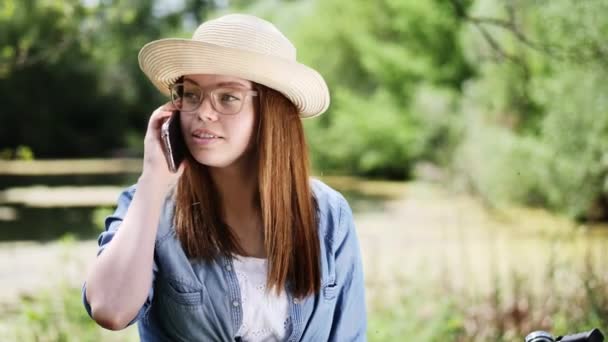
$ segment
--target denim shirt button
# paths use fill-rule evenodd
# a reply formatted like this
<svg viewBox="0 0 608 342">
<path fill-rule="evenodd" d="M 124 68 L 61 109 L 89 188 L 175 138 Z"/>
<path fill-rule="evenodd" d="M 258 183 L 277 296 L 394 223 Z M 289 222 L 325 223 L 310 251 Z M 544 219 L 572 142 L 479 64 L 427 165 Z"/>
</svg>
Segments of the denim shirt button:
<svg viewBox="0 0 608 342">
<path fill-rule="evenodd" d="M 296 298 L 294 298 L 293 301 L 294 304 L 299 304 L 299 300 Z"/>
<path fill-rule="evenodd" d="M 225 269 L 229 272 L 233 269 L 232 268 L 230 265 L 226 265 Z"/>
<path fill-rule="evenodd" d="M 234 307 L 238 307 L 239 306 L 239 302 L 238 300 L 234 300 L 232 303 L 232 304 Z"/>
</svg>

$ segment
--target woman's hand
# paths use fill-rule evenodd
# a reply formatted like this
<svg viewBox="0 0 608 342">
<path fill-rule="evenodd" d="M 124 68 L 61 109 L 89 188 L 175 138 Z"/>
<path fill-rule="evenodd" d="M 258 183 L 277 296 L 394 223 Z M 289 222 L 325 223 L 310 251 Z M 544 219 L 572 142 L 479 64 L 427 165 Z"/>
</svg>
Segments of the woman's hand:
<svg viewBox="0 0 608 342">
<path fill-rule="evenodd" d="M 169 186 L 176 183 L 183 171 L 187 162 L 183 161 L 180 165 L 176 173 L 170 172 L 164 153 L 164 149 L 161 136 L 161 125 L 171 116 L 173 111 L 176 110 L 175 106 L 169 102 L 155 110 L 150 117 L 144 141 L 144 152 L 143 169 L 141 178 L 145 178 L 164 189 L 168 189 Z"/>
</svg>

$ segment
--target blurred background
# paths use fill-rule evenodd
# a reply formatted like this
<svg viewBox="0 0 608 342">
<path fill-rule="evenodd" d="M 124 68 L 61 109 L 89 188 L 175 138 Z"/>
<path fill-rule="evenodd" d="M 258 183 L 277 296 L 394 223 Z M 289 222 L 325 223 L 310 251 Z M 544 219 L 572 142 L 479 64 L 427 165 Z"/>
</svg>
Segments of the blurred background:
<svg viewBox="0 0 608 342">
<path fill-rule="evenodd" d="M 315 175 L 344 193 L 353 207 L 364 260 L 369 320 L 369 341 L 523 341 L 525 334 L 541 328 L 557 334 L 608 327 L 608 223 L 608 0 L 374 0 L 2 0 L 0 12 L 0 341 L 137 341 L 136 327 L 119 332 L 104 331 L 88 318 L 81 304 L 80 287 L 97 249 L 95 241 L 122 188 L 136 182 L 139 175 L 147 117 L 165 101 L 138 69 L 137 52 L 148 41 L 168 37 L 189 37 L 201 21 L 231 12 L 253 13 L 274 22 L 298 47 L 298 60 L 316 68 L 328 80 L 333 102 L 327 114 L 305 122 Z"/>
</svg>

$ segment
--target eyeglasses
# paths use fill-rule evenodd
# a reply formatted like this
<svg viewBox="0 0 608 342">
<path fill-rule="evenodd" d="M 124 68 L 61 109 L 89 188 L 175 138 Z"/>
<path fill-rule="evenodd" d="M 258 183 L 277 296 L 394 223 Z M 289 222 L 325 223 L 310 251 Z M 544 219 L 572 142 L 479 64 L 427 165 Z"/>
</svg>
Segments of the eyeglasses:
<svg viewBox="0 0 608 342">
<path fill-rule="evenodd" d="M 171 100 L 178 110 L 186 112 L 192 112 L 197 110 L 208 95 L 212 106 L 218 113 L 226 115 L 234 115 L 239 113 L 242 109 L 246 99 L 250 96 L 258 96 L 257 91 L 246 89 L 228 88 L 230 87 L 221 88 L 217 88 L 211 91 L 206 92 L 196 85 L 188 82 L 174 84 L 170 87 L 171 93 Z"/>
</svg>

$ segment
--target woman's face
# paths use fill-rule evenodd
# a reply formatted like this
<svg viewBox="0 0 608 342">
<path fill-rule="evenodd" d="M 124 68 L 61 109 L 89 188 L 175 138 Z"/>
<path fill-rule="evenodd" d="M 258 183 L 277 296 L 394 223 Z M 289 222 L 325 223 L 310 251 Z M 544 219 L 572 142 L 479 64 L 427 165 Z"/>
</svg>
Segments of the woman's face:
<svg viewBox="0 0 608 342">
<path fill-rule="evenodd" d="M 195 111 L 182 111 L 180 115 L 182 132 L 187 146 L 195 160 L 202 164 L 212 167 L 223 168 L 231 165 L 246 155 L 250 150 L 252 138 L 256 124 L 255 97 L 249 95 L 239 99 L 238 96 L 230 96 L 252 90 L 252 82 L 234 77 L 218 75 L 185 75 L 184 80 L 184 100 L 190 94 L 199 92 L 199 87 L 202 92 L 203 101 Z M 230 115 L 222 114 L 228 108 L 237 108 L 242 105 L 241 109 L 238 113 Z M 214 109 L 210 93 L 216 89 Z"/>
</svg>

